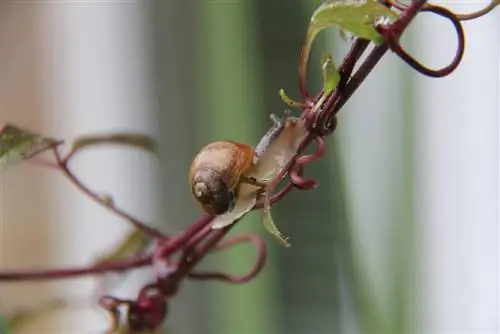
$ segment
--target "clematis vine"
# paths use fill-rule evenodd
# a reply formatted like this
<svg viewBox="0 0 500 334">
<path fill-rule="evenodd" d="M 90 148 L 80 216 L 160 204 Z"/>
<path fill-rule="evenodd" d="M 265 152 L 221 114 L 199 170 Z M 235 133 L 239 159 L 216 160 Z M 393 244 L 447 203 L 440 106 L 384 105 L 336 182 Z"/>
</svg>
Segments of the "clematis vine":
<svg viewBox="0 0 500 334">
<path fill-rule="evenodd" d="M 231 284 L 242 284 L 251 280 L 263 270 L 266 260 L 266 246 L 259 235 L 242 235 L 227 239 L 225 235 L 252 210 L 261 210 L 263 226 L 285 246 L 291 246 L 290 239 L 280 232 L 271 216 L 271 207 L 285 198 L 293 190 L 308 190 L 317 187 L 318 181 L 304 177 L 306 166 L 324 157 L 327 137 L 333 133 L 337 125 L 336 115 L 353 95 L 384 55 L 391 51 L 417 72 L 430 77 L 437 78 L 449 75 L 461 64 L 465 50 L 465 33 L 461 22 L 479 18 L 493 10 L 500 2 L 495 0 L 478 12 L 463 14 L 420 0 L 405 3 L 395 0 L 330 0 L 322 3 L 312 15 L 302 50 L 298 73 L 301 101 L 294 101 L 281 89 L 279 94 L 289 108 L 301 110 L 296 117 L 290 109 L 281 115 L 272 115 L 270 129 L 255 147 L 261 154 L 258 163 L 249 171 L 248 176 L 266 182 L 265 191 L 259 192 L 250 186 L 241 188 L 234 209 L 217 217 L 205 214 L 177 234 L 169 234 L 154 228 L 115 205 L 111 197 L 98 194 L 82 183 L 71 167 L 74 157 L 84 150 L 99 145 L 124 145 L 145 150 L 154 154 L 156 150 L 156 142 L 147 136 L 135 133 L 118 133 L 107 135 L 85 136 L 74 141 L 68 153 L 60 153 L 65 143 L 7 124 L 0 128 L 0 166 L 25 161 L 58 171 L 86 196 L 136 228 L 119 249 L 88 266 L 69 268 L 22 269 L 14 271 L 0 270 L 0 284 L 37 280 L 56 280 L 115 272 L 124 273 L 140 267 L 150 266 L 155 274 L 154 279 L 139 290 L 135 299 L 125 300 L 108 295 L 101 296 L 99 303 L 112 316 L 108 333 L 138 333 L 157 330 L 167 321 L 170 304 L 181 288 L 185 280 L 216 280 Z M 456 31 L 458 46 L 454 57 L 447 66 L 440 69 L 428 68 L 406 51 L 400 43 L 400 38 L 416 16 L 425 13 L 437 15 L 449 21 Z M 316 36 L 324 29 L 339 28 L 352 46 L 340 63 L 326 54 L 317 68 L 323 72 L 323 90 L 311 95 L 306 86 L 309 54 Z M 204 272 L 197 269 L 198 264 L 211 254 L 229 250 L 239 245 L 247 245 L 255 248 L 256 260 L 246 273 L 240 275 L 214 271 Z M 314 148 L 312 153 L 303 153 L 310 147 Z M 151 251 L 146 246 L 152 244 Z"/>
</svg>

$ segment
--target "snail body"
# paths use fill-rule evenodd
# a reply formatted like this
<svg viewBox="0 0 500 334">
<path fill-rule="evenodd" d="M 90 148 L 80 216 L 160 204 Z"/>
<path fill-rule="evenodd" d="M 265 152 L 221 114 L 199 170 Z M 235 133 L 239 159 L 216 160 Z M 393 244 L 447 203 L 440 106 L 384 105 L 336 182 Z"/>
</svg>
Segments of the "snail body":
<svg viewBox="0 0 500 334">
<path fill-rule="evenodd" d="M 288 159 L 287 154 L 295 151 L 295 147 L 288 149 L 290 133 L 294 131 L 297 120 L 289 118 L 289 112 L 286 112 L 283 121 L 273 114 L 271 116 L 274 126 L 270 128 L 255 147 L 229 140 L 213 142 L 201 149 L 192 162 L 189 173 L 189 182 L 193 196 L 201 205 L 204 211 L 212 216 L 221 216 L 232 211 L 237 205 L 241 196 L 246 197 L 250 196 L 256 198 L 263 194 L 267 191 L 266 175 L 272 173 Z M 240 187 L 243 183 L 252 187 Z M 226 227 L 226 223 L 218 225 Z M 231 215 L 225 215 L 227 220 Z"/>
<path fill-rule="evenodd" d="M 211 143 L 204 147 L 195 157 L 191 165 L 189 175 L 189 182 L 191 186 L 191 191 L 196 200 L 200 203 L 204 211 L 212 215 L 219 215 L 224 213 L 233 209 L 236 203 L 239 184 L 242 182 L 254 183 L 254 180 L 248 179 L 243 175 L 257 162 L 257 156 L 254 148 L 248 145 L 228 140 Z"/>
</svg>

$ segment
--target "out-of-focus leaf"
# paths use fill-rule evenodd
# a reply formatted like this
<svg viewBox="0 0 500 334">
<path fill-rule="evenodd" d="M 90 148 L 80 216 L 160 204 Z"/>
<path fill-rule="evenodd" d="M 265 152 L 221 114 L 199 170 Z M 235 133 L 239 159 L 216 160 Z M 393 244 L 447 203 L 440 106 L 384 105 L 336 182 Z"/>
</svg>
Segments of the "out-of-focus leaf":
<svg viewBox="0 0 500 334">
<path fill-rule="evenodd" d="M 367 39 L 379 44 L 383 42 L 382 38 L 376 30 L 374 26 L 375 22 L 383 17 L 389 24 L 399 16 L 394 12 L 381 4 L 376 0 L 331 0 L 321 3 L 313 14 L 311 18 L 307 33 L 306 42 L 304 43 L 301 64 L 301 68 L 306 68 L 313 42 L 318 33 L 327 28 L 336 27 L 346 31 L 346 35 L 352 34 L 354 36 Z"/>
<path fill-rule="evenodd" d="M 146 150 L 152 153 L 157 153 L 157 144 L 155 140 L 151 137 L 147 135 L 143 134 L 135 133 L 115 133 L 111 134 L 107 134 L 88 136 L 78 138 L 73 142 L 72 147 L 72 151 L 80 150 L 87 147 L 105 144 L 114 144 L 130 146 L 135 147 Z"/>
<path fill-rule="evenodd" d="M 134 230 L 125 236 L 125 238 L 118 243 L 115 247 L 104 254 L 96 258 L 93 263 L 93 266 L 103 265 L 109 262 L 115 261 L 136 255 L 136 254 L 144 252 L 150 245 L 152 241 L 152 238 L 137 230 Z M 128 275 L 123 273 L 118 274 L 114 273 L 107 273 L 109 274 L 103 275 L 99 278 L 97 294 L 107 293 L 111 289 L 117 288 L 119 285 L 127 279 Z"/>
<path fill-rule="evenodd" d="M 329 95 L 337 86 L 341 78 L 339 73 L 332 59 L 331 55 L 325 54 L 321 60 L 323 76 L 323 82 L 324 96 Z"/>
<path fill-rule="evenodd" d="M 7 321 L 4 317 L 0 315 L 0 333 L 5 334 L 11 334 L 11 332 L 7 326 Z"/>
<path fill-rule="evenodd" d="M 22 333 L 21 331 L 22 327 L 29 323 L 37 321 L 42 318 L 49 316 L 52 313 L 60 310 L 65 308 L 69 306 L 69 301 L 62 299 L 52 299 L 42 304 L 20 312 L 18 312 L 9 318 L 5 319 L 6 326 L 12 334 Z M 2 331 L 1 334 L 5 334 Z M 2 328 L 0 325 L 0 329 Z"/>
<path fill-rule="evenodd" d="M 118 260 L 145 250 L 145 249 L 149 244 L 152 238 L 139 231 L 135 230 L 126 235 L 126 236 L 117 246 L 105 254 L 99 257 L 95 260 L 94 265 L 100 265 L 109 262 L 113 261 Z"/>
<path fill-rule="evenodd" d="M 0 127 L 0 166 L 16 163 L 34 156 L 58 145 L 63 142 L 54 139 L 45 137 L 9 124 L 5 124 Z"/>
</svg>

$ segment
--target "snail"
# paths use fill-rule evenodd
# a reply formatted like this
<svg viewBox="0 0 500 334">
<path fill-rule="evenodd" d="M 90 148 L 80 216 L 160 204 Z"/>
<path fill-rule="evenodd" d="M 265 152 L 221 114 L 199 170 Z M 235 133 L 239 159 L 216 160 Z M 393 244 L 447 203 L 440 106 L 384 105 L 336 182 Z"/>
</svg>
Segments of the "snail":
<svg viewBox="0 0 500 334">
<path fill-rule="evenodd" d="M 190 169 L 189 178 L 192 194 L 206 213 L 215 216 L 211 224 L 211 229 L 219 229 L 227 227 L 237 221 L 254 207 L 259 199 L 263 200 L 262 222 L 264 227 L 286 247 L 290 246 L 287 237 L 283 235 L 275 225 L 270 214 L 270 194 L 283 176 L 282 171 L 294 161 L 300 144 L 308 133 L 304 120 L 294 117 L 287 111 L 283 120 L 272 114 L 271 118 L 275 125 L 261 138 L 255 149 L 248 145 L 226 140 L 212 143 L 204 147 L 194 159 Z"/>
<path fill-rule="evenodd" d="M 269 146 L 279 135 L 285 127 L 285 122 L 281 122 L 276 115 L 271 115 L 274 125 L 263 137 L 255 148 L 249 145 L 229 140 L 217 141 L 204 146 L 195 157 L 190 167 L 189 176 L 189 182 L 193 196 L 199 202 L 206 213 L 216 216 L 229 212 L 235 207 L 238 197 L 238 193 L 241 185 L 246 184 L 256 187 L 257 193 L 263 193 L 267 183 L 259 181 L 255 178 L 247 175 L 257 164 L 259 160 Z"/>
<path fill-rule="evenodd" d="M 189 176 L 191 191 L 196 200 L 201 204 L 205 212 L 212 215 L 219 215 L 232 210 L 236 204 L 239 187 L 241 183 L 245 183 L 253 185 L 261 189 L 265 189 L 265 184 L 244 175 L 258 162 L 258 157 L 254 148 L 248 145 L 228 140 L 224 140 L 211 143 L 204 147 L 197 155 L 191 164 Z"/>
</svg>

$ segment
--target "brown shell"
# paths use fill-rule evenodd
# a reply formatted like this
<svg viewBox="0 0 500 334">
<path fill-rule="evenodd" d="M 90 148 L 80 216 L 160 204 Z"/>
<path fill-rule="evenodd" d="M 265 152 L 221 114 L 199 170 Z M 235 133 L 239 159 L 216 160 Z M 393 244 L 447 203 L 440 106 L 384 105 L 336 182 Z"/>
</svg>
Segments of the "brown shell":
<svg viewBox="0 0 500 334">
<path fill-rule="evenodd" d="M 194 159 L 191 165 L 189 175 L 189 183 L 192 184 L 197 172 L 203 170 L 215 170 L 221 173 L 223 180 L 229 189 L 234 189 L 238 184 L 241 175 L 248 171 L 252 167 L 255 151 L 251 146 L 231 141 L 217 141 L 209 144 L 202 149 Z"/>
</svg>

